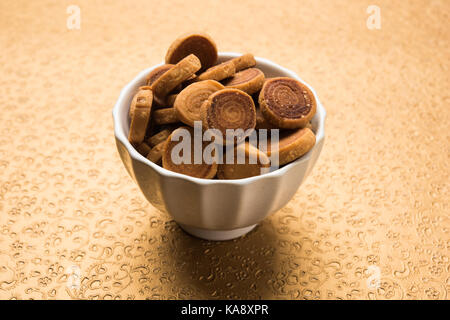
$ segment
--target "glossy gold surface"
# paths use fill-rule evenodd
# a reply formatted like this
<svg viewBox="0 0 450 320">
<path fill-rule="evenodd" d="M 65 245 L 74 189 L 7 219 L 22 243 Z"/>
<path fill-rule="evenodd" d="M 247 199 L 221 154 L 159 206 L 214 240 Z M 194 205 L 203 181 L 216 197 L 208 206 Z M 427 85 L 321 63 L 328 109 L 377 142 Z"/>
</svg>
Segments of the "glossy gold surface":
<svg viewBox="0 0 450 320">
<path fill-rule="evenodd" d="M 173 299 L 192 298 L 355 299 L 448 299 L 450 287 L 449 186 L 450 135 L 449 1 L 376 1 L 381 10 L 381 30 L 369 30 L 366 25 L 368 1 L 106 1 L 1 1 L 0 11 L 0 298 L 39 299 Z M 310 177 L 286 207 L 261 223 L 254 231 L 239 240 L 217 243 L 198 240 L 185 234 L 171 219 L 148 204 L 126 172 L 115 148 L 111 112 L 121 88 L 143 69 L 162 61 L 172 40 L 190 30 L 206 31 L 215 39 L 220 51 L 252 52 L 293 70 L 314 87 L 328 112 L 324 150 Z M 81 8 L 81 30 L 68 30 L 66 8 L 73 3 Z"/>
</svg>

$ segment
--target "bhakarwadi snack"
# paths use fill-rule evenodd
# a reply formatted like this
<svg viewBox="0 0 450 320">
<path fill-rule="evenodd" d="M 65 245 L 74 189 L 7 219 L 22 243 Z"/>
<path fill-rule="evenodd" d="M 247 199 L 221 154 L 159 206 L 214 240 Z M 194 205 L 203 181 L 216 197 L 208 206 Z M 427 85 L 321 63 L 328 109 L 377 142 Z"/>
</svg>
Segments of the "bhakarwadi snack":
<svg viewBox="0 0 450 320">
<path fill-rule="evenodd" d="M 150 150 L 147 156 L 147 159 L 157 164 L 159 164 L 161 163 L 162 155 L 163 150 L 166 143 L 166 141 L 164 141 L 158 144 Z"/>
<path fill-rule="evenodd" d="M 199 75 L 196 79 L 197 81 L 208 80 L 214 80 L 219 81 L 232 76 L 235 74 L 235 66 L 233 62 L 234 61 L 228 61 L 212 67 L 208 69 Z"/>
<path fill-rule="evenodd" d="M 268 172 L 270 167 L 270 160 L 265 153 L 260 150 L 246 141 L 233 148 L 229 148 L 226 152 L 226 158 L 229 154 L 234 152 L 233 162 L 227 161 L 223 164 L 219 164 L 217 174 L 218 179 L 241 179 L 259 175 Z M 238 161 L 239 153 L 244 156 L 244 163 L 239 163 Z"/>
<path fill-rule="evenodd" d="M 202 122 L 205 129 L 218 129 L 222 135 L 221 139 L 225 144 L 241 142 L 249 133 L 247 133 L 247 129 L 254 129 L 256 124 L 256 112 L 254 103 L 252 97 L 238 89 L 227 88 L 214 93 L 202 104 L 201 111 Z M 226 129 L 242 129 L 243 134 L 235 137 L 231 140 L 226 138 Z"/>
<path fill-rule="evenodd" d="M 219 90 L 224 89 L 224 86 L 218 82 L 213 80 L 206 80 L 191 84 L 180 92 L 177 96 L 173 106 L 176 111 L 177 118 L 184 123 L 192 127 L 194 126 L 194 121 L 201 121 L 201 114 L 200 110 L 203 102 L 208 99 L 211 94 Z"/>
<path fill-rule="evenodd" d="M 133 97 L 129 110 L 130 128 L 128 139 L 138 152 L 153 162 L 169 170 L 199 178 L 240 179 L 255 176 L 269 171 L 271 166 L 281 166 L 296 160 L 314 147 L 316 140 L 310 121 L 316 111 L 316 102 L 313 94 L 306 85 L 294 79 L 283 77 L 265 79 L 264 73 L 256 67 L 256 61 L 253 55 L 248 53 L 217 65 L 217 48 L 214 42 L 209 36 L 201 34 L 190 34 L 177 39 L 171 46 L 166 55 L 166 64 L 157 67 L 147 75 L 145 85 L 138 88 L 137 92 Z M 279 130 L 279 144 L 271 145 L 270 139 L 275 137 L 270 130 Z M 199 137 L 194 136 L 194 121 L 202 121 L 202 130 L 195 130 Z M 190 135 L 183 146 L 182 133 Z M 263 130 L 267 130 L 268 141 L 258 141 L 266 135 Z M 248 137 L 251 133 L 256 133 L 256 143 L 253 136 Z M 234 155 L 234 160 L 229 161 L 229 155 Z M 225 158 L 217 159 L 223 152 Z M 202 152 L 198 153 L 199 146 Z"/>
<path fill-rule="evenodd" d="M 253 67 L 256 65 L 256 61 L 253 55 L 248 53 L 241 56 L 230 60 L 234 65 L 235 67 L 235 71 L 238 72 L 245 69 Z"/>
<path fill-rule="evenodd" d="M 133 110 L 132 114 L 128 139 L 132 144 L 137 145 L 143 142 L 150 117 L 152 106 L 153 99 L 153 95 L 151 90 L 139 90 L 133 99 L 132 104 Z"/>
<path fill-rule="evenodd" d="M 299 128 L 301 129 L 282 131 L 280 132 L 278 150 L 272 150 L 270 142 L 267 143 L 267 154 L 270 158 L 274 152 L 278 153 L 279 165 L 283 165 L 293 161 L 297 159 L 309 151 L 315 144 L 316 139 L 314 134 L 311 129 L 307 128 Z"/>
<path fill-rule="evenodd" d="M 146 83 L 149 87 L 150 86 L 160 77 L 166 72 L 174 66 L 173 64 L 165 64 L 154 69 L 147 75 L 146 79 Z"/>
<path fill-rule="evenodd" d="M 151 85 L 166 72 L 175 66 L 172 64 L 166 64 L 156 68 L 149 73 L 146 78 L 146 85 L 151 88 Z M 166 103 L 166 99 L 167 98 L 163 97 L 154 96 L 154 107 L 158 106 L 159 107 L 164 106 Z M 181 88 L 181 83 L 174 88 L 174 90 L 180 90 Z"/>
<path fill-rule="evenodd" d="M 191 76 L 200 69 L 201 65 L 200 61 L 194 54 L 190 54 L 177 63 L 177 64 L 164 73 L 152 83 L 151 87 L 155 96 L 159 98 L 164 98 L 169 93 L 176 87 Z"/>
<path fill-rule="evenodd" d="M 259 96 L 259 103 L 263 116 L 269 121 L 280 128 L 293 129 L 303 127 L 309 122 L 316 112 L 316 102 L 313 93 L 303 84 L 297 80 L 285 77 L 270 78 L 264 83 Z"/>
<path fill-rule="evenodd" d="M 194 129 L 189 127 L 180 127 L 172 132 L 164 146 L 162 157 L 162 164 L 164 168 L 169 170 L 194 177 L 200 178 L 211 179 L 216 175 L 217 169 L 217 161 L 214 160 L 215 155 L 213 150 L 210 155 L 214 161 L 209 164 L 203 161 L 199 164 L 195 164 L 194 153 L 195 155 L 194 144 Z M 187 130 L 189 137 L 189 144 L 186 143 L 190 150 L 190 159 L 185 155 L 183 150 L 180 150 L 176 155 L 172 155 L 173 150 L 179 143 L 183 143 L 180 130 Z M 210 142 L 202 142 L 202 156 L 205 151 Z M 173 141 L 172 137 L 179 135 L 179 141 Z M 187 163 L 182 163 L 184 155 L 187 159 Z"/>
<path fill-rule="evenodd" d="M 236 73 L 234 76 L 224 81 L 223 84 L 227 87 L 235 88 L 243 91 L 251 95 L 261 89 L 264 83 L 265 78 L 264 74 L 260 69 L 254 68 L 248 68 Z"/>
<path fill-rule="evenodd" d="M 136 108 L 136 106 L 138 94 L 136 93 L 133 98 L 130 105 L 129 112 L 129 118 L 132 119 L 134 115 L 134 112 Z"/>
<path fill-rule="evenodd" d="M 153 114 L 153 120 L 156 125 L 160 125 L 169 124 L 175 123 L 179 121 L 176 112 L 174 108 L 162 108 L 164 109 L 159 109 L 154 111 Z"/>
<path fill-rule="evenodd" d="M 201 69 L 204 70 L 212 66 L 216 63 L 218 55 L 217 51 L 217 47 L 213 40 L 209 36 L 205 34 L 190 34 L 181 37 L 175 40 L 170 46 L 166 55 L 165 60 L 167 64 L 173 64 L 177 63 L 188 55 L 193 54 L 199 58 L 201 63 Z"/>
<path fill-rule="evenodd" d="M 137 94 L 139 91 L 146 90 L 151 90 L 149 86 L 143 86 L 139 87 L 137 92 L 134 96 L 131 103 L 129 111 L 129 115 L 130 119 L 133 117 L 134 111 L 136 107 L 137 99 L 140 96 Z"/>
</svg>

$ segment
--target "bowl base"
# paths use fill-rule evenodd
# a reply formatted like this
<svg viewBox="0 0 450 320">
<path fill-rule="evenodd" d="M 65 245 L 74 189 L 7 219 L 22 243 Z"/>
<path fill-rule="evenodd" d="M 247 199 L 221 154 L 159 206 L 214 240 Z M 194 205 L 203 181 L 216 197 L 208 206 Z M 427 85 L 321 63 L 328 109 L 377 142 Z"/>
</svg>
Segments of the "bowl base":
<svg viewBox="0 0 450 320">
<path fill-rule="evenodd" d="M 249 232 L 256 227 L 257 224 L 252 225 L 247 227 L 234 229 L 230 230 L 212 230 L 197 228 L 181 224 L 178 225 L 187 233 L 191 235 L 202 239 L 214 241 L 224 241 L 234 239 L 244 235 Z"/>
</svg>

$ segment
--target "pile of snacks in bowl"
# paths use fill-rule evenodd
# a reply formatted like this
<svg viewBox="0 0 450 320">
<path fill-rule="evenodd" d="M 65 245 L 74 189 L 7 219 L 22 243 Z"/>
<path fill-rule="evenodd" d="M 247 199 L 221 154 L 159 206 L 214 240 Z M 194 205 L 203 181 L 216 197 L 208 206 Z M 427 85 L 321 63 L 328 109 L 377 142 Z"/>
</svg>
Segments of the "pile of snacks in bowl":
<svg viewBox="0 0 450 320">
<path fill-rule="evenodd" d="M 134 96 L 129 109 L 130 127 L 128 139 L 138 152 L 150 160 L 166 169 L 198 178 L 211 179 L 240 179 L 258 175 L 275 169 L 299 158 L 309 151 L 315 144 L 316 138 L 311 126 L 310 122 L 316 111 L 316 101 L 310 89 L 298 80 L 286 77 L 266 78 L 264 74 L 257 66 L 253 54 L 248 54 L 217 64 L 218 54 L 216 44 L 209 36 L 202 34 L 191 34 L 177 39 L 170 47 L 166 55 L 165 64 L 154 69 L 148 74 L 145 85 L 140 87 Z"/>
</svg>

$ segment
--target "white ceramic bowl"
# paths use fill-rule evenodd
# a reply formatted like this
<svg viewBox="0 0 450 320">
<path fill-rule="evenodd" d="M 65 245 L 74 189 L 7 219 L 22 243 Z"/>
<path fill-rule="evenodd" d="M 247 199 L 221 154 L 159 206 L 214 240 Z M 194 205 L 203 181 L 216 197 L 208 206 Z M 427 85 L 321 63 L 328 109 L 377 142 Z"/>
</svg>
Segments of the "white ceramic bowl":
<svg viewBox="0 0 450 320">
<path fill-rule="evenodd" d="M 148 201 L 156 208 L 171 215 L 176 222 L 187 232 L 200 238 L 211 240 L 229 240 L 245 234 L 254 228 L 261 220 L 285 206 L 311 171 L 319 156 L 324 142 L 324 124 L 326 112 L 313 88 L 300 79 L 295 73 L 263 58 L 256 58 L 257 66 L 265 73 L 266 77 L 286 76 L 297 79 L 308 86 L 315 96 L 317 103 L 317 111 L 312 121 L 313 130 L 316 134 L 316 144 L 308 153 L 295 161 L 275 171 L 259 176 L 237 180 L 211 180 L 195 178 L 167 170 L 153 163 L 137 152 L 133 146 L 128 142 L 129 122 L 128 111 L 132 98 L 138 87 L 144 84 L 146 75 L 160 64 L 142 71 L 129 83 L 122 90 L 113 110 L 114 130 L 118 151 L 127 171 L 137 184 Z M 238 53 L 219 53 L 219 61 L 224 61 L 242 55 Z"/>
</svg>

